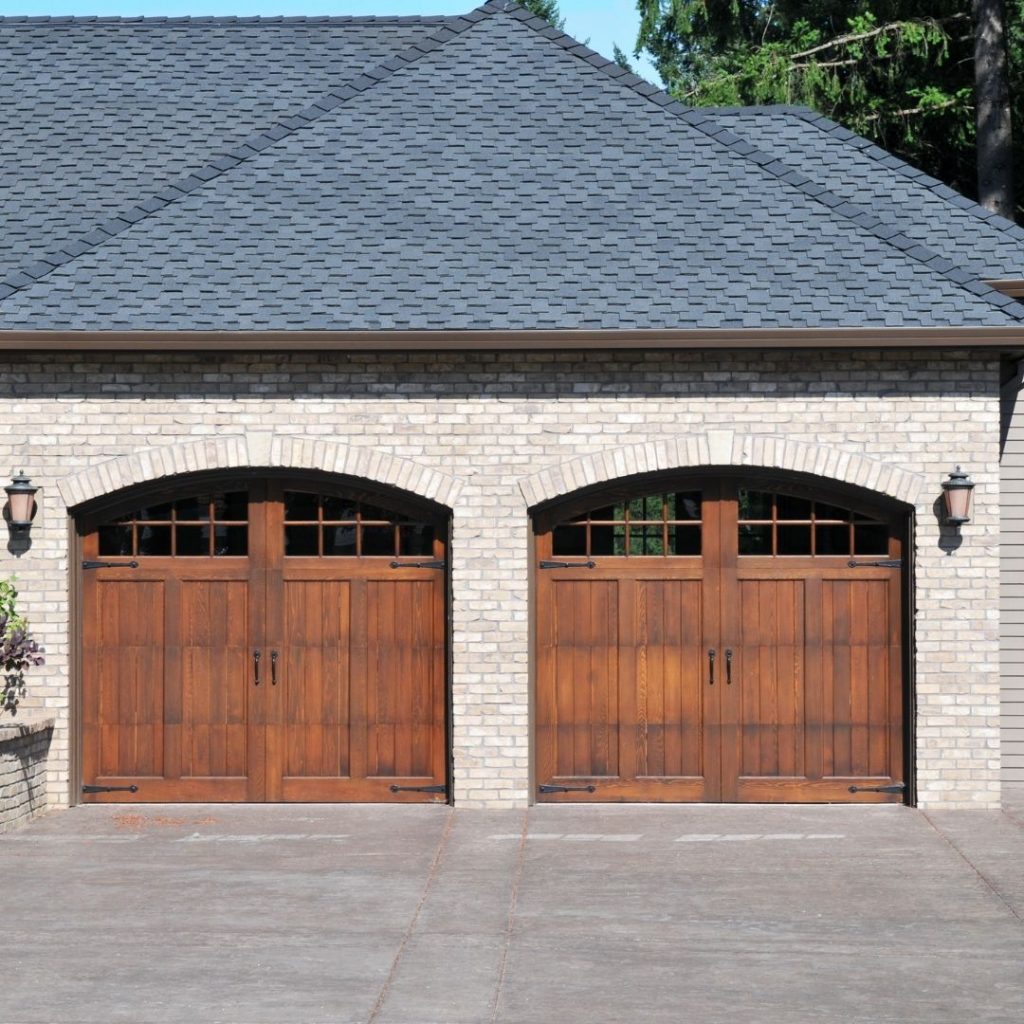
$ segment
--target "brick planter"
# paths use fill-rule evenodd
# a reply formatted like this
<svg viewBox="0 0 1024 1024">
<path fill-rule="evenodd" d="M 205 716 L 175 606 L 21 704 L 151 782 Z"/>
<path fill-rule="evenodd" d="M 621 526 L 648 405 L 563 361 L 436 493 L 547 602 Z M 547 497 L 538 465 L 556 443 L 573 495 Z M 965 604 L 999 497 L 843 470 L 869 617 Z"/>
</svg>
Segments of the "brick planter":
<svg viewBox="0 0 1024 1024">
<path fill-rule="evenodd" d="M 29 712 L 16 718 L 0 717 L 0 833 L 16 828 L 47 810 L 47 757 L 54 729 L 54 718 Z"/>
</svg>

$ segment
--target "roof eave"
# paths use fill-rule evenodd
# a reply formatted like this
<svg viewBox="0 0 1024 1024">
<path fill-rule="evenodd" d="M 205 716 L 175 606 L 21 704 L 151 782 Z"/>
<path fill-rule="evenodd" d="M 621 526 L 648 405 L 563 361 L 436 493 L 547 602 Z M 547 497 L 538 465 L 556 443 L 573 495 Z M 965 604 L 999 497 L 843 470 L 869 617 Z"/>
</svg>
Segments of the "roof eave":
<svg viewBox="0 0 1024 1024">
<path fill-rule="evenodd" d="M 1017 325 L 979 327 L 789 328 L 478 330 L 353 330 L 165 331 L 129 330 L 98 331 L 0 330 L 0 350 L 21 352 L 56 351 L 367 351 L 380 350 L 413 351 L 546 350 L 573 349 L 754 349 L 917 348 L 1002 349 L 1024 344 L 1024 323 Z"/>
</svg>

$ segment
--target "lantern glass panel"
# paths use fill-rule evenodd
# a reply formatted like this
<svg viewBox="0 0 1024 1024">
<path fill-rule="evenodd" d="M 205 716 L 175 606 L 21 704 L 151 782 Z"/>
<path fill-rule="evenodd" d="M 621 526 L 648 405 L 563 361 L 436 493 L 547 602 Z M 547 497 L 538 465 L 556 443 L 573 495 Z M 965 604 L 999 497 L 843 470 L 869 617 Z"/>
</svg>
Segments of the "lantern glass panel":
<svg viewBox="0 0 1024 1024">
<path fill-rule="evenodd" d="M 972 490 L 966 487 L 948 488 L 945 492 L 945 498 L 948 517 L 952 520 L 967 521 L 969 517 Z"/>
<path fill-rule="evenodd" d="M 34 494 L 28 493 L 14 493 L 9 495 L 10 513 L 11 521 L 15 523 L 26 523 L 31 521 L 34 502 Z"/>
</svg>

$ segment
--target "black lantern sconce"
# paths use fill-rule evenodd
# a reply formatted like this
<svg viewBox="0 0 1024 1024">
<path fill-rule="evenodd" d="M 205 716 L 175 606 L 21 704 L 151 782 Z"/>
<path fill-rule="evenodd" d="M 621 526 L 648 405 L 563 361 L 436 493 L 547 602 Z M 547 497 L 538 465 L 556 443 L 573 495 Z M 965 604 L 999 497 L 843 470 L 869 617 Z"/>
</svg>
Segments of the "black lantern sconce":
<svg viewBox="0 0 1024 1024">
<path fill-rule="evenodd" d="M 972 492 L 975 486 L 968 475 L 962 471 L 960 466 L 956 466 L 955 470 L 949 474 L 949 479 L 942 483 L 945 512 L 945 525 L 957 528 L 970 521 Z"/>
<path fill-rule="evenodd" d="M 12 532 L 18 534 L 27 534 L 31 526 L 33 514 L 35 507 L 35 496 L 40 488 L 32 485 L 30 479 L 21 471 L 14 476 L 11 484 L 5 486 L 5 491 L 8 497 L 9 511 L 9 525 Z"/>
</svg>

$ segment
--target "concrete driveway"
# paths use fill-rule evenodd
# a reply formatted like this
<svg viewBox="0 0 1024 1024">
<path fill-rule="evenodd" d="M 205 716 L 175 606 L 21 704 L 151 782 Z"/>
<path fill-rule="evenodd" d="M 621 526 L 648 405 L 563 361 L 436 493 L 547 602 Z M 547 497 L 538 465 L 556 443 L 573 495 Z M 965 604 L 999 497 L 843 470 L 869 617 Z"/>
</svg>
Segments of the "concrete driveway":
<svg viewBox="0 0 1024 1024">
<path fill-rule="evenodd" d="M 538 807 L 526 812 L 475 812 L 433 807 L 176 805 L 75 808 L 0 838 L 3 938 L 0 1022 L 323 1022 L 327 1024 L 571 1024 L 906 1022 L 965 1024 L 1024 1022 L 1024 814 L 976 812 L 923 813 L 896 807 Z"/>
</svg>

